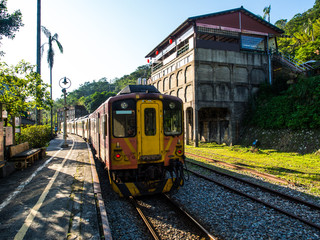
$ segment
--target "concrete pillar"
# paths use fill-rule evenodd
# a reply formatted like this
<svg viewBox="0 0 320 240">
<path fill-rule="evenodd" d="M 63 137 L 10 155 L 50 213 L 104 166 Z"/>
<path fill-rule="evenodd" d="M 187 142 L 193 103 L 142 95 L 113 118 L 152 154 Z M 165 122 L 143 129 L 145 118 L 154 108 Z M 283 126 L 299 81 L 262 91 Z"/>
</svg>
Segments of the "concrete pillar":
<svg viewBox="0 0 320 240">
<path fill-rule="evenodd" d="M 190 139 L 189 134 L 189 123 L 190 125 L 189 120 L 188 108 L 184 111 L 185 113 L 185 142 L 188 146 L 189 144 L 189 137 Z"/>
<path fill-rule="evenodd" d="M 194 146 L 197 147 L 199 146 L 198 141 L 199 141 L 198 132 L 198 111 L 196 107 L 194 107 L 193 110 L 193 121 L 194 137 Z"/>
</svg>

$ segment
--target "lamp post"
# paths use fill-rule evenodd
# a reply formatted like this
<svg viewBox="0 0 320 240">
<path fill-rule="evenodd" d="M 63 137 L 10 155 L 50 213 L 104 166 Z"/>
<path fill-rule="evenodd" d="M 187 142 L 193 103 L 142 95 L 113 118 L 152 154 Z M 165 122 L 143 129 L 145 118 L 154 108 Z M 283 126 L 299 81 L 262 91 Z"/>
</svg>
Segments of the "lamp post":
<svg viewBox="0 0 320 240">
<path fill-rule="evenodd" d="M 66 97 L 67 93 L 66 89 L 68 89 L 71 85 L 71 80 L 65 77 L 59 80 L 59 84 L 62 89 L 62 91 L 64 95 L 64 120 L 63 133 L 64 145 L 63 143 L 62 148 L 67 148 L 68 146 L 67 142 L 66 141 L 66 137 L 67 135 L 66 130 L 67 132 L 66 121 L 67 116 L 66 112 L 67 110 Z"/>
</svg>

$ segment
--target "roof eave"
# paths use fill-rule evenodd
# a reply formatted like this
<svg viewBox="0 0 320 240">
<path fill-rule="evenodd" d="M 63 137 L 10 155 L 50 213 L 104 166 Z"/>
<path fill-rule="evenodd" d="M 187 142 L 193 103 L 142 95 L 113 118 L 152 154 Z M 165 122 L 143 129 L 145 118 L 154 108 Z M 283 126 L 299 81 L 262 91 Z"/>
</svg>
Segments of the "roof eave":
<svg viewBox="0 0 320 240">
<path fill-rule="evenodd" d="M 189 25 L 191 25 L 191 22 L 194 21 L 189 19 L 191 18 L 189 18 L 186 20 L 177 28 L 170 34 L 159 44 L 144 57 L 146 58 L 151 57 L 155 52 L 157 50 L 163 45 L 167 43 L 172 36 L 176 35 L 180 30 Z"/>
<path fill-rule="evenodd" d="M 241 6 L 240 8 L 237 8 L 208 14 L 191 17 L 190 17 L 186 20 L 177 28 L 170 34 L 159 44 L 151 51 L 144 57 L 146 58 L 150 57 L 155 54 L 155 51 L 160 49 L 162 45 L 166 44 L 169 40 L 169 39 L 186 26 L 189 25 L 199 19 L 204 18 L 211 17 L 211 16 L 227 14 L 228 13 L 240 11 L 244 13 L 244 14 L 248 14 L 252 17 L 256 19 L 263 24 L 266 25 L 280 34 L 284 33 L 284 31 L 260 17 L 254 14 Z"/>
</svg>

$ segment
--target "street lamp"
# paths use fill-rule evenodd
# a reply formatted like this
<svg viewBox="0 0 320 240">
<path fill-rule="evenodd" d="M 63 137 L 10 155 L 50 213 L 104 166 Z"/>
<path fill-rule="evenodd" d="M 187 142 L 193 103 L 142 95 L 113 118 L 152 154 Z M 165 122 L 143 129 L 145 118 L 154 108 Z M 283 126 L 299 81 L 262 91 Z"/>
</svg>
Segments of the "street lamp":
<svg viewBox="0 0 320 240">
<path fill-rule="evenodd" d="M 64 148 L 68 147 L 68 144 L 66 142 L 66 135 L 67 137 L 66 130 L 67 132 L 66 123 L 66 113 L 67 109 L 66 102 L 66 94 L 67 96 L 66 89 L 68 89 L 71 85 L 71 80 L 65 77 L 59 80 L 59 85 L 62 89 L 62 91 L 64 95 L 64 119 L 63 134 L 64 144 L 61 146 Z"/>
</svg>

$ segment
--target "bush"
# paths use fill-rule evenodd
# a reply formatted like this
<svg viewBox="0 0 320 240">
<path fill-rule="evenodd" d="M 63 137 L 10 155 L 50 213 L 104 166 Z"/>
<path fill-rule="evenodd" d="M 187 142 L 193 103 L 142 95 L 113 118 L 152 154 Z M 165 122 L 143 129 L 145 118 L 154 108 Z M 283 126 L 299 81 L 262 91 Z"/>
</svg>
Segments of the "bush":
<svg viewBox="0 0 320 240">
<path fill-rule="evenodd" d="M 31 148 L 39 148 L 48 146 L 48 144 L 51 138 L 50 130 L 50 126 L 46 125 L 26 125 L 28 126 L 22 128 L 21 130 L 21 134 L 17 135 L 16 138 L 17 143 L 29 142 L 30 149 Z"/>
<path fill-rule="evenodd" d="M 320 76 L 309 78 L 300 78 L 298 82 L 279 94 L 279 92 L 274 91 L 273 86 L 263 87 L 261 89 L 254 108 L 251 112 L 251 119 L 250 123 L 254 126 L 266 129 L 290 129 L 294 130 L 301 129 L 320 129 Z"/>
</svg>

